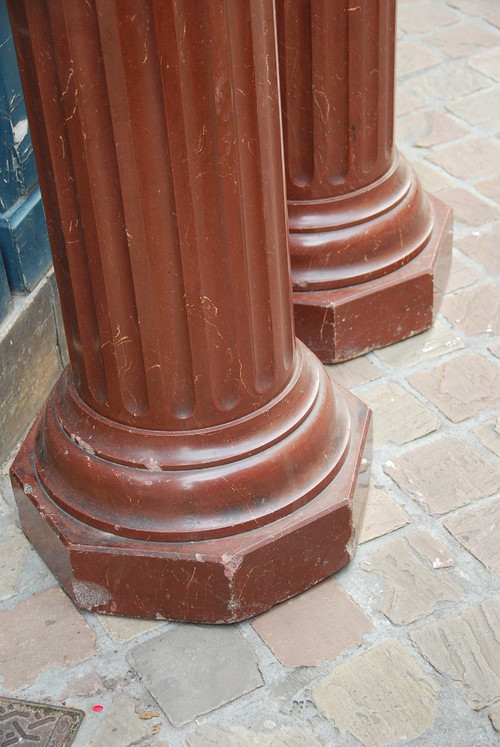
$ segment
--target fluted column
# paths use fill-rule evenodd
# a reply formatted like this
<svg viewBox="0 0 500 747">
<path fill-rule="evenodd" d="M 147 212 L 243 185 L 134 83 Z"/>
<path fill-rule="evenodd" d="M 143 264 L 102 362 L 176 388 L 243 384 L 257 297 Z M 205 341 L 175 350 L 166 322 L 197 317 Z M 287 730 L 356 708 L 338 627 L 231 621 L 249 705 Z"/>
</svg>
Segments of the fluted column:
<svg viewBox="0 0 500 747">
<path fill-rule="evenodd" d="M 424 193 L 413 170 L 395 149 L 393 131 L 394 110 L 395 0 L 277 0 L 281 87 L 292 272 L 297 333 L 326 361 L 342 360 L 423 330 L 431 324 L 449 263 L 451 248 L 451 218 L 448 210 Z"/>
<path fill-rule="evenodd" d="M 82 607 L 113 613 L 208 621 L 239 620 L 299 591 L 342 566 L 350 557 L 352 498 L 366 436 L 368 413 L 359 401 L 333 387 L 319 363 L 293 336 L 273 0 L 12 0 L 10 8 L 35 145 L 72 366 L 59 381 L 14 464 L 12 473 L 23 527 L 68 591 Z M 303 537 L 308 533 L 318 541 L 314 553 Z M 331 543 L 332 526 L 340 539 Z"/>
</svg>

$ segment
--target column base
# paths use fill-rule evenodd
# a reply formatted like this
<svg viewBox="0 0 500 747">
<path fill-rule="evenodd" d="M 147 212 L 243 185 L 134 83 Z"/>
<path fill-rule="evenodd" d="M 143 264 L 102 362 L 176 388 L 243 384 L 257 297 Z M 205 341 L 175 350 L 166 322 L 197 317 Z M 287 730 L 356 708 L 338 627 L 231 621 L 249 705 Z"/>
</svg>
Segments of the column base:
<svg viewBox="0 0 500 747">
<path fill-rule="evenodd" d="M 332 290 L 312 291 L 294 291 L 293 296 L 296 335 L 325 363 L 341 362 L 373 350 L 402 340 L 425 330 L 431 326 L 438 310 L 449 272 L 452 247 L 452 210 L 436 198 L 428 196 L 433 215 L 433 228 L 430 238 L 421 252 L 405 265 L 383 276 L 370 281 Z"/>
<path fill-rule="evenodd" d="M 163 541 L 131 538 L 114 534 L 83 522 L 63 509 L 44 489 L 39 466 L 40 439 L 44 426 L 44 412 L 38 417 L 12 466 L 11 475 L 23 530 L 70 597 L 82 608 L 96 612 L 145 618 L 211 623 L 231 623 L 251 617 L 321 581 L 348 563 L 356 544 L 356 530 L 353 520 L 353 505 L 358 502 L 356 516 L 361 517 L 366 496 L 371 458 L 370 411 L 358 398 L 334 384 L 335 396 L 345 403 L 348 426 L 348 446 L 342 462 L 316 494 L 285 515 L 249 530 L 206 539 Z M 273 474 L 268 487 L 271 493 L 280 474 Z M 332 459 L 327 446 L 322 461 Z"/>
</svg>

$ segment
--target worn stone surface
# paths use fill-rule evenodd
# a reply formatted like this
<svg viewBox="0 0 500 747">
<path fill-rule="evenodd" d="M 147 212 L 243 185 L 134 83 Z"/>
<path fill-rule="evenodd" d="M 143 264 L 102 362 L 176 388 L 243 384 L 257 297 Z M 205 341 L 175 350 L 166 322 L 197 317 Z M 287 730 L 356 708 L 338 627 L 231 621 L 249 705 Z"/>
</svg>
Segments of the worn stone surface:
<svg viewBox="0 0 500 747">
<path fill-rule="evenodd" d="M 473 23 L 463 23 L 447 28 L 427 37 L 427 41 L 437 47 L 448 56 L 456 58 L 468 56 L 482 49 L 495 46 L 499 43 L 500 37 L 493 29 L 489 30 Z"/>
<path fill-rule="evenodd" d="M 412 112 L 420 106 L 422 106 L 422 103 L 418 97 L 410 94 L 401 87 L 396 88 L 395 101 L 395 111 L 398 116 L 411 112 Z"/>
<path fill-rule="evenodd" d="M 409 41 L 401 41 L 397 48 L 396 69 L 398 77 L 403 77 L 409 74 L 417 72 L 437 64 L 445 59 L 442 54 Z"/>
<path fill-rule="evenodd" d="M 473 431 L 484 446 L 485 446 L 498 456 L 500 457 L 500 432 L 499 419 L 493 419 L 479 425 L 472 429 Z"/>
<path fill-rule="evenodd" d="M 439 198 L 453 208 L 455 220 L 467 225 L 474 226 L 480 226 L 499 217 L 499 212 L 498 208 L 492 206 L 484 200 L 478 197 L 470 191 L 459 187 L 448 187 L 439 191 Z"/>
<path fill-rule="evenodd" d="M 23 533 L 14 525 L 7 525 L 2 528 L 2 541 L 0 544 L 0 601 L 5 600 L 9 598 L 17 593 L 17 582 L 29 547 L 29 543 Z"/>
<path fill-rule="evenodd" d="M 500 177 L 495 177 L 481 182 L 477 182 L 475 185 L 476 190 L 477 190 L 487 197 L 495 201 L 500 203 Z"/>
<path fill-rule="evenodd" d="M 484 127 L 489 126 L 492 121 L 498 121 L 500 114 L 500 91 L 496 90 L 482 91 L 453 102 L 448 106 L 448 110 L 469 124 Z"/>
<path fill-rule="evenodd" d="M 446 436 L 438 440 L 418 447 L 398 457 L 384 462 L 383 469 L 403 490 L 409 494 L 427 511 L 433 515 L 440 515 L 466 505 L 475 500 L 495 493 L 500 487 L 500 471 L 493 464 L 486 460 L 466 443 L 456 438 Z"/>
<path fill-rule="evenodd" d="M 426 113 L 426 130 L 416 139 L 415 144 L 419 147 L 425 148 L 451 141 L 467 133 L 466 128 L 444 113 L 431 111 Z"/>
<path fill-rule="evenodd" d="M 498 226 L 492 226 L 472 233 L 457 241 L 457 247 L 466 254 L 477 262 L 482 265 L 491 273 L 495 275 L 500 274 L 500 252 L 498 252 Z"/>
<path fill-rule="evenodd" d="M 493 726 L 496 731 L 500 731 L 500 707 L 498 707 L 494 709 L 489 713 L 489 717 Z"/>
<path fill-rule="evenodd" d="M 427 532 L 423 530 L 418 530 L 407 535 L 405 538 L 408 543 L 432 568 L 437 569 L 451 567 L 455 564 L 449 548 Z"/>
<path fill-rule="evenodd" d="M 331 378 L 348 388 L 377 379 L 381 377 L 381 373 L 373 363 L 361 356 L 350 361 L 324 366 Z"/>
<path fill-rule="evenodd" d="M 500 599 L 488 599 L 465 610 L 457 616 L 449 617 L 410 633 L 410 637 L 425 658 L 429 660 L 433 667 L 453 681 L 465 695 L 470 706 L 475 709 L 480 709 L 500 699 L 500 641 L 498 635 L 500 627 Z"/>
<path fill-rule="evenodd" d="M 496 47 L 480 53 L 469 58 L 467 64 L 474 69 L 488 76 L 498 82 L 500 82 L 500 47 L 496 46 Z"/>
<path fill-rule="evenodd" d="M 453 255 L 451 268 L 446 287 L 446 293 L 452 293 L 470 286 L 482 278 L 481 274 L 472 267 L 455 252 Z"/>
<path fill-rule="evenodd" d="M 262 639 L 271 649 L 276 657 L 286 666 L 317 666 L 324 660 L 333 660 L 343 651 L 361 644 L 363 635 L 371 630 L 372 625 L 370 619 L 360 609 L 332 577 L 298 595 L 276 606 L 254 619 L 252 625 Z"/>
<path fill-rule="evenodd" d="M 486 138 L 476 138 L 449 144 L 427 154 L 426 156 L 429 160 L 443 168 L 455 177 L 463 179 L 477 178 L 489 175 L 500 170 L 500 146 Z"/>
<path fill-rule="evenodd" d="M 483 89 L 488 85 L 488 81 L 482 74 L 470 69 L 463 70 L 458 67 L 455 62 L 450 61 L 415 75 L 404 83 L 405 92 L 421 100 L 438 100 L 447 101 Z"/>
<path fill-rule="evenodd" d="M 416 439 L 437 429 L 440 424 L 438 417 L 402 387 L 398 384 L 393 382 L 386 382 L 363 392 L 359 395 L 373 410 L 374 448 L 378 448 L 389 442 L 403 444 Z"/>
<path fill-rule="evenodd" d="M 96 615 L 99 621 L 109 635 L 116 641 L 125 642 L 152 630 L 166 625 L 165 621 L 142 620 L 124 617 L 105 615 Z"/>
<path fill-rule="evenodd" d="M 106 689 L 100 675 L 96 672 L 90 672 L 72 682 L 63 689 L 58 698 L 63 702 L 69 699 L 77 697 L 87 697 L 105 691 Z"/>
<path fill-rule="evenodd" d="M 453 602 L 459 601 L 463 596 L 463 590 L 448 576 L 430 569 L 423 563 L 404 538 L 397 538 L 385 544 L 370 554 L 367 559 L 360 562 L 360 567 L 367 571 L 376 573 L 385 583 L 384 595 L 381 604 L 381 610 L 393 624 L 400 625 L 407 624 L 433 612 L 439 603 L 444 601 Z"/>
<path fill-rule="evenodd" d="M 415 162 L 411 164 L 425 189 L 432 194 L 439 194 L 445 189 L 450 187 L 453 178 L 445 172 L 437 169 L 427 162 Z"/>
<path fill-rule="evenodd" d="M 463 354 L 437 367 L 429 372 L 417 372 L 408 377 L 408 382 L 444 413 L 452 422 L 460 422 L 484 410 L 498 406 L 500 402 L 500 372 L 488 359 L 476 354 Z"/>
<path fill-rule="evenodd" d="M 153 697 L 174 725 L 179 726 L 187 723 L 197 716 L 208 712 L 264 684 L 252 648 L 234 627 L 199 626 L 187 624 L 167 631 L 133 648 L 129 656 L 129 661 L 140 676 Z M 163 666 L 158 666 L 160 660 Z"/>
<path fill-rule="evenodd" d="M 453 7 L 459 9 L 472 16 L 487 16 L 497 10 L 498 10 L 498 4 L 497 0 L 447 0 L 448 4 Z"/>
<path fill-rule="evenodd" d="M 437 711 L 436 696 L 440 689 L 431 678 L 427 676 L 414 658 L 401 643 L 387 642 L 335 668 L 332 674 L 317 686 L 313 691 L 314 700 L 321 711 L 339 730 L 342 734 L 349 733 L 367 747 L 383 747 L 398 740 L 411 740 L 423 734 L 432 727 Z"/>
<path fill-rule="evenodd" d="M 465 347 L 464 343 L 458 335 L 438 320 L 429 330 L 403 341 L 379 350 L 375 351 L 375 355 L 385 364 L 399 368 L 413 366 L 425 360 L 443 355 Z"/>
<path fill-rule="evenodd" d="M 361 525 L 358 539 L 358 543 L 362 544 L 378 537 L 394 531 L 409 523 L 411 519 L 401 506 L 392 498 L 387 495 L 384 491 L 371 484 Z M 356 511 L 354 511 L 354 524 L 357 525 L 357 520 Z"/>
<path fill-rule="evenodd" d="M 500 577 L 500 499 L 497 499 L 493 504 L 479 506 L 449 517 L 445 520 L 444 525 L 466 549 L 470 552 L 493 573 Z"/>
<path fill-rule="evenodd" d="M 40 592 L 17 604 L 9 610 L 0 611 L 0 673 L 3 677 L 2 688 L 12 691 L 34 683 L 39 673 L 48 667 L 69 667 L 91 657 L 94 653 L 95 635 L 84 619 L 61 589 L 53 588 Z"/>
<path fill-rule="evenodd" d="M 469 335 L 488 333 L 496 335 L 500 333 L 500 291 L 493 286 L 480 285 L 472 289 L 444 298 L 441 307 L 441 312 L 452 324 Z"/>
<path fill-rule="evenodd" d="M 431 3 L 418 3 L 407 5 L 398 3 L 398 27 L 408 33 L 419 34 L 434 30 L 440 27 L 445 27 L 456 22 L 458 18 L 457 14 L 450 8 L 430 2 Z"/>
<path fill-rule="evenodd" d="M 320 747 L 324 743 L 319 741 L 309 729 L 300 726 L 282 727 L 269 732 L 255 731 L 239 726 L 235 726 L 229 731 L 214 725 L 206 724 L 187 736 L 186 740 L 189 747 L 247 747 Z"/>
<path fill-rule="evenodd" d="M 110 707 L 104 709 L 101 715 L 101 723 L 88 744 L 88 747 L 123 747 L 136 744 L 151 735 L 153 722 L 141 720 L 136 712 L 137 701 L 122 693 L 117 693 Z"/>
</svg>

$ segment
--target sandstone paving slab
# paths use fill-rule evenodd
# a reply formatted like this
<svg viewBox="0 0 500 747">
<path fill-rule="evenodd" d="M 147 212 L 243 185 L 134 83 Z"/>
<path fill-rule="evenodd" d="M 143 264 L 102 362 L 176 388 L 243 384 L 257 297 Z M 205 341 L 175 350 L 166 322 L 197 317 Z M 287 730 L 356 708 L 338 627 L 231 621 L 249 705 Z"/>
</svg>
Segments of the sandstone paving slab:
<svg viewBox="0 0 500 747">
<path fill-rule="evenodd" d="M 468 335 L 477 335 L 486 333 L 500 335 L 500 290 L 490 285 L 481 285 L 474 288 L 444 298 L 441 305 L 441 312 L 450 322 Z"/>
<path fill-rule="evenodd" d="M 165 621 L 145 620 L 125 617 L 106 615 L 96 615 L 103 627 L 113 640 L 121 642 L 127 642 L 138 636 L 150 631 L 166 625 Z"/>
<path fill-rule="evenodd" d="M 417 174 L 424 188 L 425 189 L 432 194 L 437 194 L 450 187 L 452 180 L 451 176 L 444 171 L 436 168 L 427 162 L 421 161 L 413 161 L 413 159 L 411 164 L 413 169 Z"/>
<path fill-rule="evenodd" d="M 442 62 L 445 58 L 443 55 L 424 46 L 410 41 L 402 41 L 397 45 L 396 56 L 396 71 L 398 78 L 427 68 Z"/>
<path fill-rule="evenodd" d="M 480 264 L 484 266 L 493 275 L 500 275 L 500 252 L 498 252 L 498 226 L 491 226 L 471 233 L 457 241 L 457 247 L 463 252 Z"/>
<path fill-rule="evenodd" d="M 496 707 L 498 708 L 494 708 L 489 714 L 489 717 L 493 726 L 493 727 L 496 731 L 500 731 L 500 707 Z"/>
<path fill-rule="evenodd" d="M 498 0 L 447 0 L 448 4 L 449 5 L 462 11 L 472 16 L 488 16 L 498 10 Z"/>
<path fill-rule="evenodd" d="M 405 539 L 409 544 L 432 568 L 437 569 L 451 567 L 454 565 L 454 560 L 450 549 L 444 544 L 424 530 L 418 530 L 410 534 L 406 535 Z"/>
<path fill-rule="evenodd" d="M 485 76 L 469 68 L 461 69 L 455 61 L 450 61 L 416 74 L 404 83 L 404 88 L 406 93 L 420 100 L 420 102 L 439 100 L 447 103 L 452 99 L 483 89 L 488 86 L 489 82 Z"/>
<path fill-rule="evenodd" d="M 452 141 L 468 132 L 467 128 L 460 124 L 451 117 L 442 112 L 431 111 L 425 113 L 426 121 L 426 131 L 414 141 L 416 146 L 426 148 Z"/>
<path fill-rule="evenodd" d="M 478 127 L 486 127 L 490 126 L 500 118 L 500 92 L 497 88 L 472 94 L 468 96 L 450 103 L 447 107 L 449 111 L 469 124 Z"/>
<path fill-rule="evenodd" d="M 446 293 L 452 293 L 470 286 L 482 278 L 481 274 L 472 267 L 456 253 L 453 256 L 451 268 L 446 287 Z"/>
<path fill-rule="evenodd" d="M 435 164 L 443 168 L 452 175 L 460 179 L 473 179 L 487 176 L 500 170 L 500 146 L 486 138 L 474 138 L 469 140 L 457 141 L 426 153 L 426 158 Z"/>
<path fill-rule="evenodd" d="M 404 645 L 394 642 L 387 642 L 336 667 L 330 675 L 313 689 L 313 696 L 318 708 L 333 725 L 343 734 L 349 733 L 367 747 L 383 747 L 399 740 L 404 741 L 414 739 L 428 731 L 433 725 L 437 711 L 436 697 L 440 689 L 421 667 Z"/>
<path fill-rule="evenodd" d="M 111 705 L 100 714 L 101 722 L 89 743 L 87 747 L 123 747 L 140 743 L 147 737 L 152 734 L 152 727 L 154 722 L 141 720 L 136 710 L 138 702 L 124 693 L 116 693 Z"/>
<path fill-rule="evenodd" d="M 500 40 L 500 36 L 494 30 L 485 28 L 472 22 L 465 22 L 452 27 L 440 30 L 436 33 L 426 37 L 427 42 L 434 45 L 444 53 L 450 57 L 456 58 L 469 56 L 485 48 L 496 46 Z"/>
<path fill-rule="evenodd" d="M 186 741 L 189 747 L 315 747 L 322 747 L 323 743 L 312 733 L 311 729 L 300 726 L 278 728 L 269 733 L 251 730 L 240 726 L 233 727 L 229 731 L 215 725 L 206 724 L 187 736 Z"/>
<path fill-rule="evenodd" d="M 384 364 L 400 368 L 408 367 L 438 356 L 466 347 L 458 334 L 438 320 L 429 330 L 397 343 L 376 351 L 375 354 Z"/>
<path fill-rule="evenodd" d="M 358 539 L 358 544 L 362 544 L 375 538 L 392 532 L 410 523 L 411 519 L 406 512 L 394 499 L 389 496 L 381 489 L 371 484 L 368 494 L 365 511 L 361 522 Z M 353 521 L 355 526 L 359 526 L 357 512 L 359 504 L 355 504 Z"/>
<path fill-rule="evenodd" d="M 395 94 L 395 109 L 396 117 L 413 111 L 423 104 L 418 97 L 412 95 L 407 92 L 400 86 L 397 86 Z"/>
<path fill-rule="evenodd" d="M 479 182 L 474 185 L 476 190 L 480 191 L 484 195 L 495 201 L 500 203 L 500 177 L 494 177 L 494 178 Z"/>
<path fill-rule="evenodd" d="M 462 545 L 492 572 L 500 578 L 500 499 L 496 499 L 492 504 L 479 506 L 449 517 L 445 520 L 444 525 Z"/>
<path fill-rule="evenodd" d="M 90 672 L 69 683 L 59 694 L 59 699 L 63 702 L 70 698 L 81 697 L 88 697 L 95 694 L 104 692 L 106 688 L 100 676 L 97 672 Z"/>
<path fill-rule="evenodd" d="M 492 25 L 497 28 L 500 29 L 500 13 L 494 13 L 490 15 L 485 19 L 486 21 Z"/>
<path fill-rule="evenodd" d="M 382 464 L 384 471 L 407 493 L 432 515 L 438 516 L 466 505 L 476 500 L 493 494 L 500 489 L 500 471 L 489 461 L 485 459 L 466 443 L 453 437 L 446 436 L 438 440 L 418 447 Z"/>
<path fill-rule="evenodd" d="M 500 457 L 500 418 L 495 418 L 473 428 L 473 431 L 483 445 L 498 456 Z"/>
<path fill-rule="evenodd" d="M 440 27 L 445 27 L 456 22 L 459 18 L 456 12 L 444 5 L 438 5 L 433 2 L 406 5 L 398 4 L 398 18 L 397 16 L 398 27 L 408 33 L 417 34 L 422 34 Z"/>
<path fill-rule="evenodd" d="M 62 590 L 58 587 L 39 592 L 19 603 L 8 610 L 0 611 L 0 674 L 3 678 L 2 687 L 11 691 L 33 684 L 39 673 L 49 667 L 69 667 L 93 656 L 95 635 L 85 620 Z"/>
<path fill-rule="evenodd" d="M 27 552 L 30 546 L 28 541 L 22 531 L 12 524 L 2 527 L 2 540 L 0 544 L 0 601 L 8 599 L 17 593 L 17 589 L 18 579 L 22 569 Z"/>
<path fill-rule="evenodd" d="M 500 217 L 500 213 L 498 208 L 491 205 L 468 190 L 461 187 L 448 187 L 439 191 L 439 198 L 453 209 L 455 221 L 472 226 L 481 226 Z"/>
<path fill-rule="evenodd" d="M 500 370 L 492 363 L 482 356 L 475 354 L 463 354 L 429 371 L 416 372 L 408 377 L 409 383 L 431 402 L 453 422 L 460 422 L 487 409 L 496 407 L 500 405 Z"/>
<path fill-rule="evenodd" d="M 463 598 L 463 591 L 449 576 L 430 569 L 418 556 L 404 538 L 398 538 L 386 543 L 372 553 L 360 563 L 360 567 L 369 572 L 375 572 L 384 582 L 384 592 L 380 609 L 393 624 L 402 625 L 410 623 L 433 612 L 440 602 L 456 602 Z"/>
<path fill-rule="evenodd" d="M 284 666 L 317 666 L 324 660 L 333 660 L 344 651 L 361 644 L 363 635 L 371 630 L 372 622 L 332 577 L 304 592 L 276 606 L 253 619 L 252 625 L 262 639 Z"/>
<path fill-rule="evenodd" d="M 452 680 L 464 694 L 470 706 L 477 710 L 493 703 L 500 698 L 500 639 L 498 633 L 500 629 L 500 598 L 488 599 L 465 610 L 458 615 L 445 618 L 410 633 L 410 638 L 425 658 L 441 673 Z"/>
<path fill-rule="evenodd" d="M 496 47 L 480 53 L 471 57 L 467 60 L 467 64 L 474 69 L 492 78 L 497 82 L 500 82 L 500 47 Z"/>
<path fill-rule="evenodd" d="M 365 357 L 358 357 L 353 360 L 326 366 L 326 369 L 332 379 L 333 379 L 347 388 L 351 388 L 364 383 L 375 380 L 381 377 L 381 373 L 374 364 Z"/>
<path fill-rule="evenodd" d="M 440 420 L 433 412 L 397 383 L 393 382 L 385 382 L 362 392 L 360 396 L 373 411 L 373 430 L 374 448 L 376 449 L 390 442 L 402 445 L 434 431 L 440 427 Z"/>
<path fill-rule="evenodd" d="M 200 715 L 213 710 L 261 686 L 263 682 L 252 647 L 234 627 L 202 626 L 184 624 L 172 628 L 143 643 L 137 644 L 130 652 L 128 658 L 135 671 L 139 674 L 152 696 L 175 726 L 182 726 Z"/>
</svg>

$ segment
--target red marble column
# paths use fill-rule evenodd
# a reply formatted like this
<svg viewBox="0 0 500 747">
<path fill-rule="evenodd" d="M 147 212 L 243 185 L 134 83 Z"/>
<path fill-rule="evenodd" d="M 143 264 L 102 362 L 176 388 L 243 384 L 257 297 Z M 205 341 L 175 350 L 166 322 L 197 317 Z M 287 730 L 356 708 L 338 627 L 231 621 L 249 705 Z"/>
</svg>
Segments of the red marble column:
<svg viewBox="0 0 500 747">
<path fill-rule="evenodd" d="M 394 147 L 393 126 L 395 26 L 395 0 L 277 0 L 281 87 L 296 334 L 326 362 L 344 360 L 422 331 L 431 325 L 448 271 L 451 254 L 451 210 L 423 191 L 414 172 Z"/>
<path fill-rule="evenodd" d="M 352 507 L 358 475 L 367 476 L 366 442 L 369 414 L 362 402 L 332 384 L 318 361 L 293 335 L 273 0 L 11 0 L 10 9 L 39 168 L 72 367 L 61 377 L 14 463 L 12 475 L 23 528 L 69 594 L 84 608 L 109 613 L 209 622 L 230 622 L 248 617 L 326 577 L 347 562 L 353 549 Z"/>
</svg>

